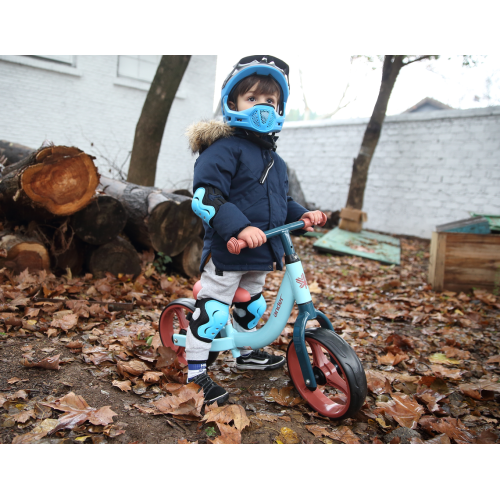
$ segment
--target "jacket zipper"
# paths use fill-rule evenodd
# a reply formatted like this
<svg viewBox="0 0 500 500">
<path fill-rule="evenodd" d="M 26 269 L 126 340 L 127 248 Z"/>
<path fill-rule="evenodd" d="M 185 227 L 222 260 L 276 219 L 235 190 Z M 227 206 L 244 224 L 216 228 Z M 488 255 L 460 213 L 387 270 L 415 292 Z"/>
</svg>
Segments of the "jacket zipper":
<svg viewBox="0 0 500 500">
<path fill-rule="evenodd" d="M 274 160 L 271 156 L 271 160 L 267 165 L 259 181 L 260 184 L 263 185 L 267 178 L 270 171 L 274 164 Z"/>
</svg>

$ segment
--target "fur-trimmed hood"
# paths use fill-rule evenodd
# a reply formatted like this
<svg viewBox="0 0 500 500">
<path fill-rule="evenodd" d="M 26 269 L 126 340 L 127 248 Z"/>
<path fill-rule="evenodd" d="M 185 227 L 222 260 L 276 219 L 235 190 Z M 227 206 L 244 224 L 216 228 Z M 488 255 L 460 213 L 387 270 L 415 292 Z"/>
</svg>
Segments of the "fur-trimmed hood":
<svg viewBox="0 0 500 500">
<path fill-rule="evenodd" d="M 215 120 L 208 121 L 201 121 L 188 127 L 185 134 L 188 138 L 190 148 L 193 153 L 201 153 L 218 139 L 230 137 L 233 133 L 233 129 L 226 123 Z"/>
</svg>

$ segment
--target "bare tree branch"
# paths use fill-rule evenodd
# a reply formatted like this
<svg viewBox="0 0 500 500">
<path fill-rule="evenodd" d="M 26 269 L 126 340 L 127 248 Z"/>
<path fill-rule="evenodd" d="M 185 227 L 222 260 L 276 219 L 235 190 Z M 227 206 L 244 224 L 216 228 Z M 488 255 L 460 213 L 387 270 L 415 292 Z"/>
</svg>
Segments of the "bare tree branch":
<svg viewBox="0 0 500 500">
<path fill-rule="evenodd" d="M 423 55 L 425 56 L 421 56 L 415 59 L 402 64 L 404 66 L 406 66 L 415 62 L 422 61 L 420 60 L 428 59 L 432 57 L 436 57 L 438 56 L 430 55 Z"/>
</svg>

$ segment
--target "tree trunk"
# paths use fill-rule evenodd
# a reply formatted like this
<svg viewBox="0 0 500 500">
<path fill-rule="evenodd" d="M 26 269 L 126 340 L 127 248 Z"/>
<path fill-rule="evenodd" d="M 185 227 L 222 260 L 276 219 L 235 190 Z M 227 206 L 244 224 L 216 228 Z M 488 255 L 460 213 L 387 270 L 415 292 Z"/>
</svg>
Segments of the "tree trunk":
<svg viewBox="0 0 500 500">
<path fill-rule="evenodd" d="M 129 274 L 137 276 L 141 273 L 141 264 L 139 255 L 133 246 L 127 241 L 119 236 L 116 239 L 91 251 L 87 264 L 89 270 L 96 278 L 104 277 L 105 273 L 109 272 L 116 276 L 120 274 Z"/>
<path fill-rule="evenodd" d="M 5 156 L 4 164 L 5 166 L 17 163 L 18 162 L 33 152 L 32 148 L 8 141 L 0 140 L 0 163 L 2 163 L 1 159 Z"/>
<path fill-rule="evenodd" d="M 133 183 L 144 186 L 154 186 L 157 161 L 167 118 L 178 88 L 191 57 L 187 55 L 175 55 L 167 56 L 163 55 L 147 96 L 136 128 L 127 181 Z"/>
<path fill-rule="evenodd" d="M 102 195 L 96 198 L 88 205 L 72 216 L 70 224 L 78 237 L 87 243 L 94 245 L 102 245 L 108 243 L 118 236 L 124 228 L 127 221 L 127 215 L 120 201 L 110 196 Z"/>
<path fill-rule="evenodd" d="M 368 174 L 369 166 L 377 145 L 381 132 L 386 113 L 388 102 L 397 77 L 403 65 L 403 60 L 404 56 L 400 55 L 394 56 L 386 55 L 384 61 L 381 84 L 378 97 L 371 117 L 365 132 L 358 156 L 354 159 L 353 164 L 352 174 L 346 207 L 361 210 L 363 207 L 364 195 Z"/>
<path fill-rule="evenodd" d="M 128 219 L 125 228 L 125 234 L 138 246 L 144 248 L 153 248 L 172 257 L 181 253 L 190 241 L 199 234 L 202 226 L 201 221 L 193 212 L 191 208 L 191 199 L 185 196 L 163 192 L 158 188 L 144 187 L 122 181 L 101 177 L 101 189 L 107 194 L 119 200 L 122 204 L 127 214 Z"/>
<path fill-rule="evenodd" d="M 7 219 L 17 221 L 48 220 L 58 216 L 65 216 L 70 215 L 80 210 L 89 203 L 93 196 L 99 181 L 99 175 L 91 157 L 75 147 L 53 146 L 42 148 L 32 153 L 22 160 L 15 164 L 5 168 L 0 183 L 0 206 Z"/>
<path fill-rule="evenodd" d="M 5 267 L 15 274 L 22 273 L 27 267 L 30 273 L 41 270 L 50 271 L 50 259 L 48 251 L 42 243 L 36 238 L 18 234 L 3 233 L 0 240 L 0 267 Z"/>
<path fill-rule="evenodd" d="M 173 267 L 191 278 L 200 274 L 200 264 L 203 247 L 203 240 L 197 236 L 188 244 L 182 253 L 173 258 Z"/>
</svg>

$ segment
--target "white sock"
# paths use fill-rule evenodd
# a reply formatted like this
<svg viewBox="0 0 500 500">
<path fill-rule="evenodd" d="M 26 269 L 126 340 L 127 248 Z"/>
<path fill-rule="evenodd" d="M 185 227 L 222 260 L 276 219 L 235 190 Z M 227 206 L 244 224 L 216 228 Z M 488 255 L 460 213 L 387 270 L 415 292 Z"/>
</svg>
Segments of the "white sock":
<svg viewBox="0 0 500 500">
<path fill-rule="evenodd" d="M 189 360 L 188 363 L 188 382 L 197 376 L 205 372 L 206 372 L 206 362 L 200 363 L 189 363 Z"/>
</svg>

